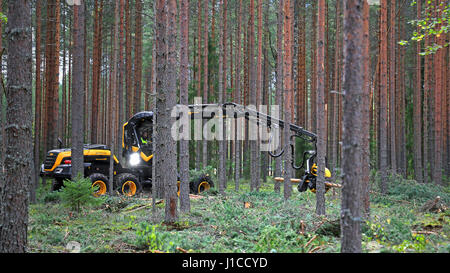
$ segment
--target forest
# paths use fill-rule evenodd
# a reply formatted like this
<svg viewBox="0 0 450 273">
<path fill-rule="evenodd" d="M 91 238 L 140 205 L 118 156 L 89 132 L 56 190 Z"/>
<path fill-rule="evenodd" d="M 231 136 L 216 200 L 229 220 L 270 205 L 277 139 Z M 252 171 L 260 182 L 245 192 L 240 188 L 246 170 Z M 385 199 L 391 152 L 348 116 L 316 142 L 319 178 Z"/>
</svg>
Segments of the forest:
<svg viewBox="0 0 450 273">
<path fill-rule="evenodd" d="M 49 0 L 0 0 L 0 253 L 99 253 L 345 253 L 450 253 L 450 38 L 450 3 L 445 0 Z"/>
</svg>

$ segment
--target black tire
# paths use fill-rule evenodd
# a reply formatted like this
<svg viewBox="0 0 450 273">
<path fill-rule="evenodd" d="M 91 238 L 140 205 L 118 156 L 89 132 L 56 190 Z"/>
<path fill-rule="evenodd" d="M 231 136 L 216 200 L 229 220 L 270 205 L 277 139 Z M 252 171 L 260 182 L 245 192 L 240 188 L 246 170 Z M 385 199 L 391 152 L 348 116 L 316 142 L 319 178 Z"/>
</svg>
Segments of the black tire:
<svg viewBox="0 0 450 273">
<path fill-rule="evenodd" d="M 142 188 L 138 178 L 134 175 L 130 173 L 122 173 L 117 176 L 117 190 L 120 194 L 124 195 L 129 196 L 129 197 L 134 196 L 140 192 Z"/>
<path fill-rule="evenodd" d="M 91 180 L 93 188 L 98 186 L 100 188 L 93 194 L 98 197 L 105 194 L 108 192 L 109 183 L 109 179 L 104 174 L 98 173 L 94 173 L 90 175 L 89 178 Z"/>
<path fill-rule="evenodd" d="M 207 175 L 203 175 L 193 181 L 190 182 L 190 189 L 191 193 L 196 194 L 198 194 L 215 186 L 211 178 Z"/>
</svg>

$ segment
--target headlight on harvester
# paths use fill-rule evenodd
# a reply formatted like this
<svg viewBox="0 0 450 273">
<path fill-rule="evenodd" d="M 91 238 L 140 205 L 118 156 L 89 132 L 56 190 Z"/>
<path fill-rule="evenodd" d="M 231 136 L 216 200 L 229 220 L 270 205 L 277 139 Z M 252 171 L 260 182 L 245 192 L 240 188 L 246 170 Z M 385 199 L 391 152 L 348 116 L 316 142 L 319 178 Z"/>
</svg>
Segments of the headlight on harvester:
<svg viewBox="0 0 450 273">
<path fill-rule="evenodd" d="M 139 164 L 140 162 L 140 155 L 138 153 L 134 153 L 130 155 L 129 163 L 131 166 L 135 166 Z"/>
</svg>

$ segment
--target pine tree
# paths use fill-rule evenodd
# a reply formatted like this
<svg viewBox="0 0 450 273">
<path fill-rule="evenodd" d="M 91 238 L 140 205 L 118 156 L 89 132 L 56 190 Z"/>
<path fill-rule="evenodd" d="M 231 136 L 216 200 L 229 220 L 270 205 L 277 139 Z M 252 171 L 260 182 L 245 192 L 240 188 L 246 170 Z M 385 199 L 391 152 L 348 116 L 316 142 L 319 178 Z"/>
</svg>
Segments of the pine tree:
<svg viewBox="0 0 450 273">
<path fill-rule="evenodd" d="M 25 252 L 27 244 L 28 208 L 29 201 L 28 196 L 30 183 L 33 173 L 33 160 L 29 155 L 33 154 L 32 127 L 32 53 L 31 2 L 26 0 L 8 1 L 8 29 L 7 33 L 8 50 L 6 98 L 8 102 L 6 112 L 8 119 L 6 120 L 5 133 L 6 147 L 5 170 L 0 188 L 0 253 L 14 253 Z"/>
</svg>

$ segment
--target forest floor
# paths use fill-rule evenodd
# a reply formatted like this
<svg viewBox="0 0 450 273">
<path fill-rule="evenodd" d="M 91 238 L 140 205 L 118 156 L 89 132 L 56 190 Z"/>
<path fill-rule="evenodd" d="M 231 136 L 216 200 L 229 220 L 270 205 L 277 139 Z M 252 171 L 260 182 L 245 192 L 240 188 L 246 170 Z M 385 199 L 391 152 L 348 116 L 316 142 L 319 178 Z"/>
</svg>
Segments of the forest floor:
<svg viewBox="0 0 450 273">
<path fill-rule="evenodd" d="M 164 202 L 159 202 L 153 214 L 151 198 L 145 193 L 133 198 L 110 197 L 100 206 L 84 208 L 80 213 L 72 212 L 63 206 L 58 198 L 46 188 L 39 191 L 37 203 L 30 206 L 28 252 L 71 252 L 67 248 L 68 242 L 77 242 L 81 247 L 80 252 L 223 252 L 252 253 L 256 252 L 335 253 L 340 251 L 340 229 L 339 225 L 340 205 L 340 190 L 330 191 L 326 194 L 326 216 L 316 216 L 315 211 L 315 194 L 311 192 L 299 193 L 294 185 L 291 199 L 285 202 L 282 194 L 273 193 L 273 182 L 264 183 L 259 192 L 249 192 L 247 183 L 243 181 L 240 192 L 234 192 L 234 183 L 229 183 L 225 196 L 219 196 L 214 189 L 198 196 L 191 195 L 191 213 L 180 215 L 178 223 L 169 226 L 163 224 L 164 210 Z M 376 193 L 371 194 L 371 216 L 362 223 L 362 243 L 364 252 L 415 252 L 450 253 L 450 211 L 429 212 L 421 209 L 424 204 L 438 195 L 447 207 L 450 203 L 450 187 L 441 187 L 419 184 L 414 181 L 397 179 L 392 181 L 389 194 L 384 196 Z"/>
</svg>

